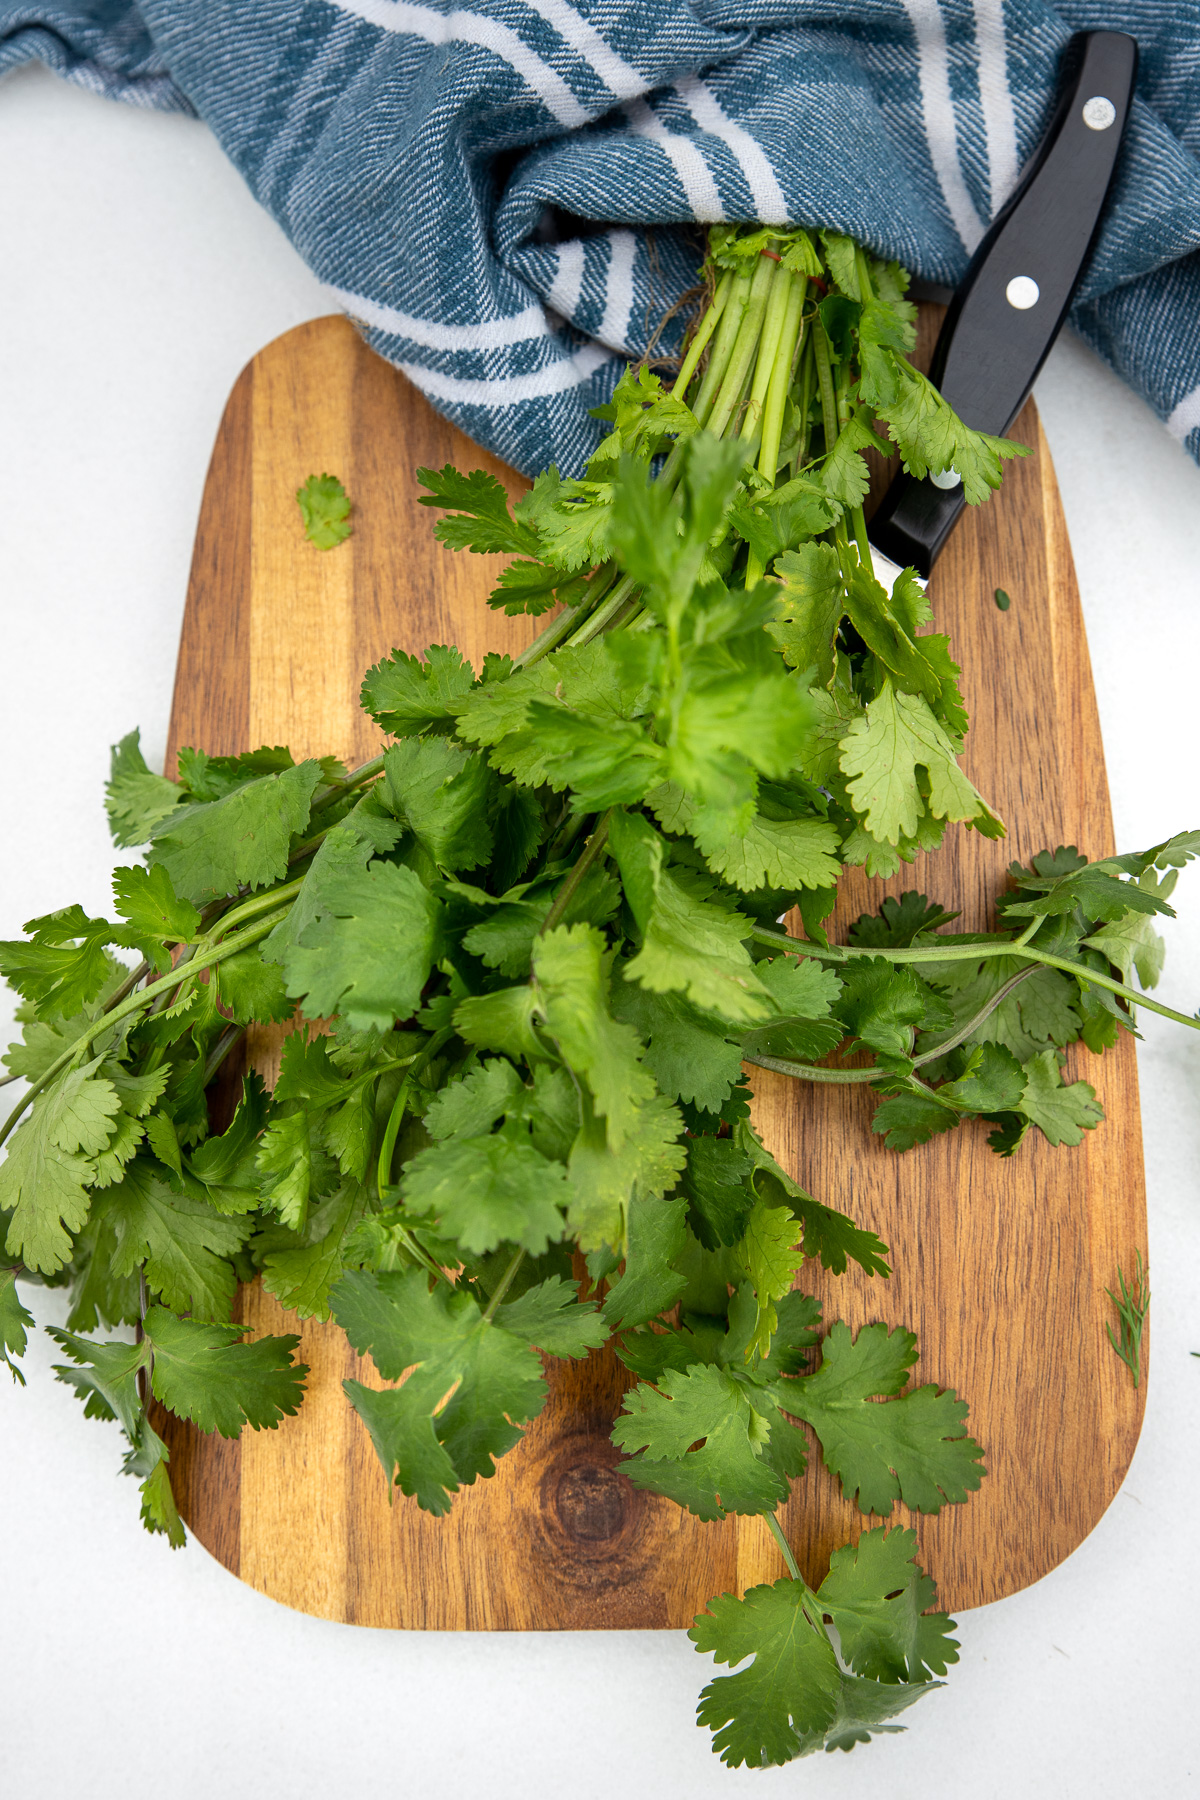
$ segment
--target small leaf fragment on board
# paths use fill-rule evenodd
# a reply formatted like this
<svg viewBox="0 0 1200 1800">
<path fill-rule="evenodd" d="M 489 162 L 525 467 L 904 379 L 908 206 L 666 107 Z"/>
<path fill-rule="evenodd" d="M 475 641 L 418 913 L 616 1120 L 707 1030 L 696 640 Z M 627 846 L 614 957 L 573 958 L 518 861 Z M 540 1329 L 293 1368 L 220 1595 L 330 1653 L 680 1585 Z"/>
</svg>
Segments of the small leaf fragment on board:
<svg viewBox="0 0 1200 1800">
<path fill-rule="evenodd" d="M 1119 1336 L 1110 1322 L 1106 1322 L 1106 1332 L 1113 1351 L 1129 1368 L 1135 1390 L 1140 1384 L 1142 1338 L 1151 1297 L 1148 1280 L 1148 1270 L 1139 1251 L 1135 1251 L 1135 1272 L 1133 1281 L 1128 1283 L 1122 1268 L 1118 1266 L 1119 1295 L 1110 1288 L 1105 1291 L 1116 1309 L 1119 1323 Z"/>
<path fill-rule="evenodd" d="M 353 529 L 349 522 L 351 502 L 340 480 L 335 476 L 324 473 L 310 476 L 296 494 L 306 536 L 315 547 L 324 550 L 332 549 L 349 537 Z"/>
</svg>

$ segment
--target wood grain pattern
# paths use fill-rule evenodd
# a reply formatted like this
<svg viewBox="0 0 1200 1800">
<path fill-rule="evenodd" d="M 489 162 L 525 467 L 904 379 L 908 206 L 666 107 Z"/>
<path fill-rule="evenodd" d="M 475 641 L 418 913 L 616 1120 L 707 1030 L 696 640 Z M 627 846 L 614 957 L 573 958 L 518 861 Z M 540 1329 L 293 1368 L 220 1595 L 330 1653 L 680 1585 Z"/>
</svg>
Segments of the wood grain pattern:
<svg viewBox="0 0 1200 1800">
<path fill-rule="evenodd" d="M 891 1282 L 805 1273 L 833 1316 L 908 1325 L 920 1334 L 918 1379 L 956 1387 L 967 1400 L 991 1475 L 970 1503 L 914 1522 L 944 1603 L 955 1610 L 993 1600 L 1037 1580 L 1077 1546 L 1110 1502 L 1134 1452 L 1144 1400 L 1104 1341 L 1105 1287 L 1146 1237 L 1134 1050 L 1128 1041 L 1101 1061 L 1076 1048 L 1071 1067 L 1098 1086 L 1108 1120 L 1079 1150 L 1054 1150 L 1041 1138 L 1002 1162 L 973 1125 L 899 1158 L 868 1130 L 871 1102 L 861 1089 L 813 1090 L 758 1071 L 756 1118 L 771 1148 L 811 1191 L 878 1231 L 894 1250 Z M 191 1530 L 228 1569 L 273 1598 L 324 1617 L 384 1627 L 489 1628 L 681 1627 L 711 1594 L 778 1577 L 780 1560 L 760 1520 L 701 1525 L 672 1504 L 635 1492 L 618 1472 L 608 1432 L 626 1378 L 610 1352 L 579 1365 L 550 1365 L 550 1404 L 492 1481 L 462 1491 L 448 1519 L 435 1521 L 404 1499 L 389 1508 L 373 1448 L 340 1391 L 345 1375 L 376 1381 L 333 1326 L 297 1322 L 256 1286 L 241 1292 L 242 1319 L 255 1331 L 299 1330 L 312 1376 L 300 1415 L 232 1445 L 171 1425 L 172 1476 Z M 412 475 L 420 464 L 490 467 L 516 493 L 520 480 L 466 441 L 339 319 L 308 324 L 269 345 L 238 379 L 221 427 L 204 497 L 180 652 L 171 741 L 228 754 L 263 742 L 362 759 L 377 743 L 356 702 L 362 671 L 389 650 L 455 641 L 477 666 L 485 649 L 517 649 L 532 630 L 483 606 L 497 559 L 452 556 L 436 545 Z M 838 914 L 842 925 L 886 892 L 920 886 L 982 928 L 1009 858 L 1068 841 L 1094 856 L 1111 848 L 1108 796 L 1078 594 L 1051 462 L 1031 404 L 1013 433 L 1033 446 L 993 503 L 967 517 L 938 566 L 930 597 L 962 663 L 973 724 L 966 761 L 970 776 L 1010 823 L 1006 843 L 954 831 L 933 860 L 886 884 L 848 877 Z M 819 1467 L 797 1489 L 784 1521 L 809 1575 L 819 1579 L 834 1548 L 864 1523 Z M 310 472 L 337 472 L 355 501 L 354 536 L 333 553 L 317 553 L 303 540 L 292 495 Z M 279 1048 L 265 1032 L 251 1052 L 268 1077 Z M 1014 596 L 1007 614 L 992 603 L 996 585 Z"/>
</svg>

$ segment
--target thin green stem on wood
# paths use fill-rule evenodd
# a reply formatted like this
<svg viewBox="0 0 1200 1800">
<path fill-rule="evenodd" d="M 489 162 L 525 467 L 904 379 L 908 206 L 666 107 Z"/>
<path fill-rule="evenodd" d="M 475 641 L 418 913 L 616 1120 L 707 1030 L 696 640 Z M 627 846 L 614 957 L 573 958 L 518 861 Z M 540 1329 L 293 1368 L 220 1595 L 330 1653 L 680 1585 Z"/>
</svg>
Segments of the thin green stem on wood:
<svg viewBox="0 0 1200 1800">
<path fill-rule="evenodd" d="M 822 946 L 809 939 L 798 939 L 786 933 L 755 926 L 750 935 L 755 941 L 835 964 L 862 954 L 898 963 L 937 963 L 953 961 L 987 960 L 999 956 L 1019 956 L 1031 962 L 1063 971 L 1083 984 L 1096 986 L 1112 993 L 1130 1005 L 1142 1007 L 1196 1030 L 1200 1030 L 1200 1017 L 1184 1014 L 1119 981 L 1065 958 L 1035 949 L 1019 940 L 911 948 L 859 950 L 852 946 Z"/>
<path fill-rule="evenodd" d="M 887 1072 L 875 1064 L 863 1068 L 835 1069 L 792 1061 L 787 1059 L 748 1055 L 744 1061 L 804 1080 L 846 1085 L 868 1082 Z M 951 1036 L 940 1041 L 913 1061 L 914 1070 L 940 1058 L 969 1039 L 1008 996 L 1018 986 L 1035 971 L 1031 964 L 1013 976 L 996 991 L 979 1011 Z"/>
<path fill-rule="evenodd" d="M 770 1512 L 763 1515 L 770 1531 L 775 1539 L 792 1579 L 807 1587 L 797 1562 L 774 1512 Z"/>
</svg>

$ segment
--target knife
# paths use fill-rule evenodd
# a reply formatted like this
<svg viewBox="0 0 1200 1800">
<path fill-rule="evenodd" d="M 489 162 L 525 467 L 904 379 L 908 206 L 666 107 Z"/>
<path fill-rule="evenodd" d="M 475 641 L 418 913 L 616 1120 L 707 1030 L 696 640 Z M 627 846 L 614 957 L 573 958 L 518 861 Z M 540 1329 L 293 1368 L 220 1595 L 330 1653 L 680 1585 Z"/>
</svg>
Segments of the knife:
<svg viewBox="0 0 1200 1800">
<path fill-rule="evenodd" d="M 1017 415 L 1061 329 L 1088 262 L 1112 182 L 1131 103 L 1138 62 L 1137 41 L 1122 32 L 1096 31 L 1073 35 L 1064 52 L 1062 90 L 1045 136 L 1016 189 L 985 235 L 948 307 L 930 368 L 930 379 L 967 425 L 995 435 L 1004 435 Z M 926 579 L 965 505 L 961 480 L 952 469 L 920 480 L 902 472 L 893 479 L 867 527 L 878 577 L 889 590 L 905 565 Z"/>
</svg>

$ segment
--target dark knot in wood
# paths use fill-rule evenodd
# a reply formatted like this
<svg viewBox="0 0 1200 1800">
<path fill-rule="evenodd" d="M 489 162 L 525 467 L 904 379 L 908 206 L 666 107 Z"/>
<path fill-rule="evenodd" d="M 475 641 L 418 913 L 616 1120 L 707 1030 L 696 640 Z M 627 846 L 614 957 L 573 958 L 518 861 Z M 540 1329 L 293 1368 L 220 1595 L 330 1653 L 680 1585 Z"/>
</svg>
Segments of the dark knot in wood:
<svg viewBox="0 0 1200 1800">
<path fill-rule="evenodd" d="M 619 1536 L 625 1524 L 628 1511 L 629 1487 L 613 1468 L 594 1463 L 579 1463 L 561 1472 L 554 1494 L 554 1506 L 560 1526 L 570 1539 L 589 1544 L 607 1542 Z"/>
</svg>

